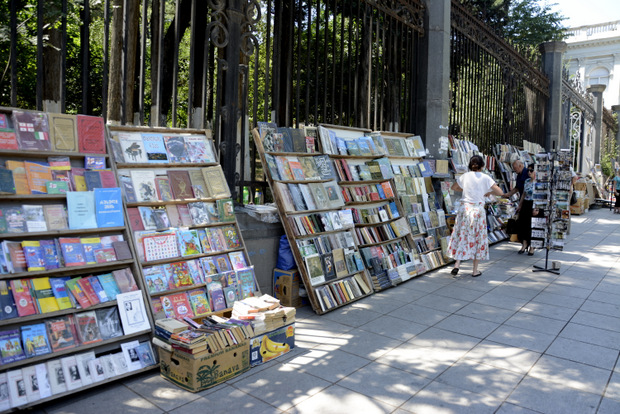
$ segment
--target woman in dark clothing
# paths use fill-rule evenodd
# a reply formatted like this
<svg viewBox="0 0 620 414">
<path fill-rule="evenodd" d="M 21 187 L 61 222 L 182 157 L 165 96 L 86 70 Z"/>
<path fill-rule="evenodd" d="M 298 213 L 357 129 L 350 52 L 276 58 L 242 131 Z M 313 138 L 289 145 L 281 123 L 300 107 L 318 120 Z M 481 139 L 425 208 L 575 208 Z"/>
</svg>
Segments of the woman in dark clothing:
<svg viewBox="0 0 620 414">
<path fill-rule="evenodd" d="M 534 165 L 528 167 L 528 178 L 524 184 L 524 188 L 517 211 L 519 215 L 517 222 L 517 234 L 522 244 L 522 249 L 517 253 L 522 254 L 529 248 L 528 255 L 534 255 L 534 250 L 531 246 L 531 224 L 533 201 L 533 192 L 535 180 L 535 176 Z"/>
</svg>

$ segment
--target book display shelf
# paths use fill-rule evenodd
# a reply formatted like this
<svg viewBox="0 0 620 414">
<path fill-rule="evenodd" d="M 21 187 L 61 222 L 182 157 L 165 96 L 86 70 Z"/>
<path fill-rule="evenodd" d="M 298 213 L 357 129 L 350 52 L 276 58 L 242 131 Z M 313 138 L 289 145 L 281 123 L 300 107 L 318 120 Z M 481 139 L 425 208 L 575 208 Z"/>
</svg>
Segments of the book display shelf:
<svg viewBox="0 0 620 414">
<path fill-rule="evenodd" d="M 358 246 L 353 210 L 345 207 L 345 200 L 331 158 L 324 153 L 315 128 L 296 129 L 292 128 L 279 128 L 273 123 L 259 123 L 258 128 L 253 130 L 253 135 L 267 179 L 271 188 L 300 274 L 308 292 L 310 301 L 315 312 L 322 314 L 357 300 L 372 293 L 372 283 Z"/>
<path fill-rule="evenodd" d="M 47 113 L 0 107 L 0 244 L 2 249 L 0 259 L 0 412 L 41 403 L 153 368 L 156 362 L 150 343 L 151 318 L 144 304 L 135 253 L 127 242 L 130 237 L 123 215 L 119 189 L 110 168 L 106 145 L 103 119 L 98 117 Z"/>
<path fill-rule="evenodd" d="M 114 161 L 113 167 L 122 189 L 126 216 L 132 231 L 130 237 L 138 259 L 138 267 L 147 295 L 147 302 L 155 320 L 166 318 L 185 319 L 199 319 L 214 313 L 221 315 L 230 310 L 236 300 L 254 296 L 259 290 L 234 211 L 233 201 L 208 130 L 108 126 L 110 146 Z"/>
<path fill-rule="evenodd" d="M 451 203 L 449 192 L 444 192 L 441 182 L 443 178 L 449 178 L 449 174 L 441 174 L 441 178 L 433 178 L 436 170 L 437 161 L 424 159 L 426 152 L 420 136 L 404 133 L 386 132 L 382 131 L 372 133 L 379 135 L 385 144 L 387 155 L 391 163 L 394 176 L 396 190 L 410 226 L 416 271 L 416 275 L 420 275 L 429 271 L 445 265 L 450 260 L 445 253 L 450 235 L 447 225 L 445 212 L 442 206 L 442 199 L 445 203 L 447 208 Z"/>
</svg>

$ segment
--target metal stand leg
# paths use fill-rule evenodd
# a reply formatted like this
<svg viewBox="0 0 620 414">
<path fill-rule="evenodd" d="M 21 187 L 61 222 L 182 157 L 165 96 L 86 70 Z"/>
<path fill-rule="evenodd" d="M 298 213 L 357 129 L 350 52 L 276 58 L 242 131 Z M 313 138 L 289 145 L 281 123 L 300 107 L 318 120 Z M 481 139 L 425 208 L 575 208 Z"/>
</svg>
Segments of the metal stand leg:
<svg viewBox="0 0 620 414">
<path fill-rule="evenodd" d="M 539 272 L 544 271 L 552 273 L 558 275 L 560 274 L 560 271 L 556 269 L 550 268 L 548 266 L 549 249 L 547 246 L 546 251 L 545 265 L 544 267 L 533 265 L 534 269 L 531 270 L 534 272 Z"/>
</svg>

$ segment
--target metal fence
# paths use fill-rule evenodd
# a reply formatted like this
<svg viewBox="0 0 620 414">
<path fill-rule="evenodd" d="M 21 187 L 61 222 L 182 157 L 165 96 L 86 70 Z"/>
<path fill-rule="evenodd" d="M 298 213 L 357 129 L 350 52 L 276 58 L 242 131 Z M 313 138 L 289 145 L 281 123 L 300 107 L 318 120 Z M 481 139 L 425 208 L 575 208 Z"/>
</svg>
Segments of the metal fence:
<svg viewBox="0 0 620 414">
<path fill-rule="evenodd" d="M 457 0 L 453 0 L 451 15 L 450 133 L 468 138 L 477 145 L 481 151 L 491 154 L 494 143 L 506 143 L 520 146 L 524 140 L 544 144 L 545 133 L 544 118 L 546 102 L 549 96 L 549 81 L 536 64 L 530 62 L 484 24 L 468 12 Z"/>
</svg>

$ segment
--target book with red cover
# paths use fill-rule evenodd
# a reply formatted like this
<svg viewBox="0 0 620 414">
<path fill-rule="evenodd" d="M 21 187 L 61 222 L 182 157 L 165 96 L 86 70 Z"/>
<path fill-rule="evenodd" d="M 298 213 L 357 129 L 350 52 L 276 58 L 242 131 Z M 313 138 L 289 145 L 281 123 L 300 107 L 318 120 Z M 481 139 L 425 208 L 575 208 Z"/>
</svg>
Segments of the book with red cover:
<svg viewBox="0 0 620 414">
<path fill-rule="evenodd" d="M 95 311 L 77 313 L 75 316 L 75 329 L 82 345 L 94 343 L 102 341 L 102 337 L 100 331 Z"/>
<path fill-rule="evenodd" d="M 47 151 L 51 151 L 51 143 L 49 137 L 49 126 L 47 114 L 43 112 L 29 111 L 20 111 L 16 110 L 12 112 L 13 123 L 17 136 L 20 149 L 24 150 Z"/>
<path fill-rule="evenodd" d="M 138 290 L 138 286 L 136 284 L 132 272 L 128 267 L 123 269 L 116 270 L 112 272 L 112 273 L 117 284 L 122 293 Z"/>
<path fill-rule="evenodd" d="M 177 207 L 182 226 L 191 226 L 193 225 L 193 221 L 192 221 L 188 206 L 183 204 L 178 204 Z"/>
<path fill-rule="evenodd" d="M 16 133 L 12 131 L 0 131 L 0 149 L 16 150 L 19 149 Z"/>
<path fill-rule="evenodd" d="M 20 242 L 6 240 L 2 243 L 4 244 L 4 249 L 8 251 L 9 256 L 13 270 L 13 273 L 18 273 L 27 271 L 27 264 L 25 254 Z"/>
<path fill-rule="evenodd" d="M 179 294 L 168 295 L 161 298 L 164 311 L 167 317 L 177 318 L 175 319 L 181 320 L 185 317 L 193 318 L 194 316 L 189 299 L 186 293 L 177 293 Z"/>
<path fill-rule="evenodd" d="M 137 207 L 128 207 L 127 209 L 127 213 L 132 231 L 139 231 L 144 230 L 144 227 L 140 213 L 140 212 Z"/>
<path fill-rule="evenodd" d="M 93 305 L 92 304 L 86 295 L 86 294 L 79 283 L 80 278 L 74 278 L 69 280 L 65 284 L 67 289 L 82 308 L 87 308 Z"/>
<path fill-rule="evenodd" d="M 194 195 L 189 174 L 186 170 L 168 170 L 167 173 L 169 180 L 171 189 L 175 199 L 185 200 L 186 199 L 193 199 Z"/>
<path fill-rule="evenodd" d="M 114 174 L 111 170 L 100 170 L 99 172 L 101 180 L 102 187 L 105 188 L 114 188 L 118 187 Z"/>
<path fill-rule="evenodd" d="M 10 281 L 10 286 L 18 313 L 20 317 L 37 314 L 37 308 L 31 293 L 30 286 L 30 281 L 27 279 L 15 279 Z"/>
<path fill-rule="evenodd" d="M 73 348 L 78 345 L 77 335 L 75 329 L 72 315 L 68 315 L 47 319 L 45 321 L 46 327 L 51 346 L 54 352 L 60 351 Z"/>
<path fill-rule="evenodd" d="M 78 145 L 80 153 L 102 154 L 106 153 L 104 126 L 103 118 L 99 117 L 83 115 L 77 115 L 77 125 Z"/>
<path fill-rule="evenodd" d="M 100 301 L 98 297 L 88 279 L 89 278 L 81 278 L 76 281 L 92 305 L 95 305 L 100 303 Z"/>
</svg>

